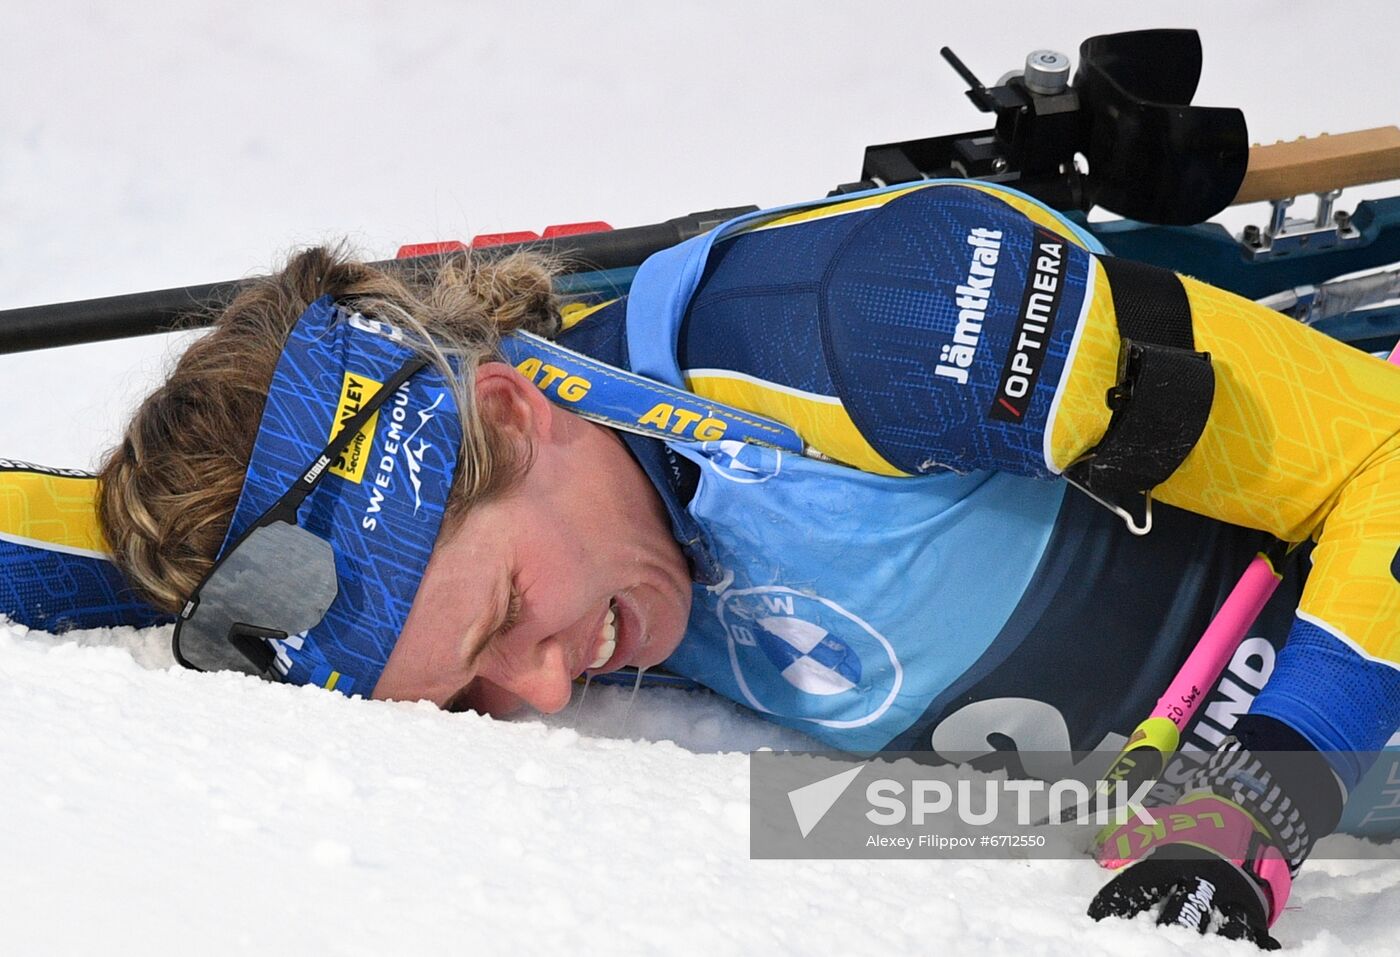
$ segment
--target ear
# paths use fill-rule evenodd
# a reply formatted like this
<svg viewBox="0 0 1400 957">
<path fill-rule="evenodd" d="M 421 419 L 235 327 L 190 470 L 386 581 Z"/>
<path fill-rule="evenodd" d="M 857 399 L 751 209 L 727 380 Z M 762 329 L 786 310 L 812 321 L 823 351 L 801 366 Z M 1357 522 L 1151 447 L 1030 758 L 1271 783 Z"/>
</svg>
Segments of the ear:
<svg viewBox="0 0 1400 957">
<path fill-rule="evenodd" d="M 555 426 L 556 409 L 543 393 L 507 362 L 494 361 L 480 364 L 476 369 L 475 398 L 488 421 L 517 433 L 533 445 L 537 445 L 547 438 Z"/>
</svg>

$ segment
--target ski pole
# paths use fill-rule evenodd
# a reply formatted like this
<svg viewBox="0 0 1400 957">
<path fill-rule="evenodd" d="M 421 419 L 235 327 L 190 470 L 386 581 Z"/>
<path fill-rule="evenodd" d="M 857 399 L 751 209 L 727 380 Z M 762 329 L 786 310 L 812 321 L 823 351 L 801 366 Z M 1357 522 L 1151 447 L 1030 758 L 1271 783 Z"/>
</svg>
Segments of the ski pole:
<svg viewBox="0 0 1400 957">
<path fill-rule="evenodd" d="M 1107 788 L 1122 780 L 1132 789 L 1144 781 L 1159 777 L 1178 748 L 1182 732 L 1194 717 L 1209 690 L 1214 686 L 1283 577 L 1278 567 L 1294 546 L 1279 540 L 1255 556 L 1233 588 L 1149 716 L 1138 725 L 1099 784 Z"/>
</svg>

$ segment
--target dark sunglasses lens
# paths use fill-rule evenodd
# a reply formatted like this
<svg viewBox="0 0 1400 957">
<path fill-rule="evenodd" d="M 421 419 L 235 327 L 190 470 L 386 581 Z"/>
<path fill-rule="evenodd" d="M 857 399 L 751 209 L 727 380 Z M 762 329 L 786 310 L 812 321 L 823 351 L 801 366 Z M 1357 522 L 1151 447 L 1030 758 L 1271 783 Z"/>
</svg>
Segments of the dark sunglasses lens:
<svg viewBox="0 0 1400 957">
<path fill-rule="evenodd" d="M 241 626 L 262 634 L 279 632 L 290 636 L 308 630 L 321 621 L 337 594 L 334 554 L 329 542 L 297 526 L 280 521 L 256 528 L 228 553 L 197 593 L 198 604 L 190 617 L 177 622 L 175 637 L 176 651 L 187 663 L 203 671 L 233 670 L 259 675 L 259 668 L 230 642 L 230 634 Z"/>
</svg>

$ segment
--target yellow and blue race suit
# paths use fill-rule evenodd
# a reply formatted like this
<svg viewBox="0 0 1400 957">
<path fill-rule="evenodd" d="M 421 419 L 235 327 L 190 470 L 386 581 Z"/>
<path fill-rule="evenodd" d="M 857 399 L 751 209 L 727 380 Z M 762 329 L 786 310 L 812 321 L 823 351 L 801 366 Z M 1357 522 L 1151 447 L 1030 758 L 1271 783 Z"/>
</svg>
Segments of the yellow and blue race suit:
<svg viewBox="0 0 1400 957">
<path fill-rule="evenodd" d="M 764 214 L 654 257 L 641 270 L 628 298 L 601 306 L 566 333 L 563 342 L 672 385 L 790 424 L 829 463 L 679 434 L 673 443 L 628 440 L 662 494 L 698 572 L 691 631 L 669 666 L 778 719 L 853 751 L 902 746 L 965 749 L 1001 732 L 1025 747 L 1094 747 L 1141 719 L 1248 559 L 1269 537 L 1312 542 L 1309 570 L 1300 559 L 1237 657 L 1223 708 L 1207 709 L 1197 739 L 1208 747 L 1243 708 L 1281 721 L 1334 760 L 1339 779 L 1350 788 L 1366 769 L 1353 753 L 1381 749 L 1400 723 L 1400 370 L 1250 302 L 1183 277 L 1197 347 L 1213 356 L 1216 398 L 1198 444 L 1154 496 L 1170 506 L 1145 541 L 1132 540 L 1112 516 L 1053 478 L 1100 441 L 1110 417 L 1104 396 L 1118 377 L 1119 336 L 1112 296 L 1095 241 L 1063 218 L 1014 192 L 980 184 L 937 182 Z"/>
</svg>

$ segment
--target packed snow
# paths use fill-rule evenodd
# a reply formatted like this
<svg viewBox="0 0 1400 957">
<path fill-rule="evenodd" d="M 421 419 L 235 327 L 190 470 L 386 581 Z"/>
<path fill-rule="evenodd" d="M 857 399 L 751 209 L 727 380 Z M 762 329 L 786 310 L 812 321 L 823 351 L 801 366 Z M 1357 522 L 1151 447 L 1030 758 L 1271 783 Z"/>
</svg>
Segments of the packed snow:
<svg viewBox="0 0 1400 957">
<path fill-rule="evenodd" d="M 1400 122 L 1400 89 L 1390 65 L 1399 17 L 1388 4 L 999 4 L 844 6 L 796 3 L 342 3 L 148 2 L 139 7 L 10 0 L 0 30 L 0 308 L 205 282 L 266 271 L 291 247 L 346 235 L 373 259 L 402 244 L 600 218 L 631 226 L 710 207 L 804 200 L 857 177 L 864 145 L 983 126 L 936 50 L 947 43 L 989 83 L 1041 46 L 1074 53 L 1087 35 L 1152 26 L 1197 26 L 1207 58 L 1197 103 L 1242 106 L 1259 141 Z M 1253 953 L 1249 946 L 1156 929 L 1147 919 L 1093 924 L 1083 912 L 1104 874 L 1090 862 L 750 861 L 747 750 L 808 747 L 812 742 L 708 693 L 596 686 L 560 715 L 502 721 L 173 668 L 167 628 L 38 634 L 0 621 L 0 951 L 17 954 L 567 952 L 1165 954 Z M 0 358 L 0 455 L 53 465 L 92 466 L 184 339 L 171 335 Z M 1276 936 L 1298 954 L 1400 953 L 1400 862 L 1317 862 L 1304 869 Z"/>
</svg>

